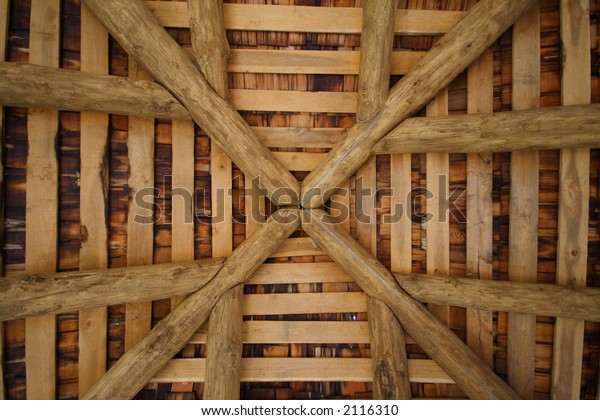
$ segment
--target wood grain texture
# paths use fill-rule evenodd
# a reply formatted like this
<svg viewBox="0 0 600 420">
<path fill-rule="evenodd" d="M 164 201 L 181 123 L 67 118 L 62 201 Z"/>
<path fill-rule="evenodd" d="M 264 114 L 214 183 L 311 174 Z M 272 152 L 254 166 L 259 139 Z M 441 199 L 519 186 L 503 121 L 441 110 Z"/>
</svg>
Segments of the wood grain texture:
<svg viewBox="0 0 600 420">
<path fill-rule="evenodd" d="M 86 395 L 85 399 L 130 399 L 187 343 L 192 336 L 207 320 L 214 306 L 226 291 L 245 281 L 270 255 L 280 243 L 299 227 L 298 211 L 278 210 L 260 230 L 236 249 L 213 280 L 201 289 L 188 297 L 168 315 L 136 346 L 122 357 Z"/>
<path fill-rule="evenodd" d="M 325 262 L 327 263 L 296 263 L 292 264 L 282 263 L 276 263 L 266 264 L 260 267 L 247 282 L 247 284 L 283 284 L 292 283 L 296 284 L 307 283 L 351 282 L 352 280 L 345 272 L 334 263 Z"/>
<path fill-rule="evenodd" d="M 291 204 L 293 195 L 298 196 L 298 184 L 291 174 L 282 167 L 272 156 L 267 148 L 261 144 L 247 124 L 235 110 L 213 90 L 200 71 L 177 44 L 173 38 L 162 28 L 141 0 L 85 0 L 84 2 L 104 24 L 123 47 L 129 53 L 178 98 L 188 110 L 194 119 L 227 153 L 241 170 L 248 175 L 259 178 L 261 184 L 268 192 L 271 201 L 277 204 Z M 136 27 L 135 33 L 123 28 Z M 177 66 L 177 71 L 173 71 L 174 62 Z"/>
<path fill-rule="evenodd" d="M 281 90 L 243 89 L 231 89 L 229 97 L 232 106 L 237 110 L 252 111 L 304 112 L 343 113 L 355 113 L 357 110 L 356 106 L 357 100 L 357 93 L 353 92 L 324 92 Z"/>
<path fill-rule="evenodd" d="M 413 297 L 421 302 L 445 303 L 457 306 L 492 311 L 519 312 L 525 314 L 570 318 L 597 322 L 600 315 L 600 291 L 581 287 L 504 281 L 482 282 L 476 279 L 415 274 L 411 275 L 395 274 L 396 278 L 401 286 Z"/>
<path fill-rule="evenodd" d="M 26 179 L 26 194 L 25 269 L 27 273 L 56 271 L 58 230 L 58 163 L 56 153 L 56 139 L 58 135 L 58 112 L 31 108 L 28 113 L 27 127 L 28 135 L 28 148 Z M 25 323 L 25 351 L 27 399 L 54 399 L 56 390 L 56 321 L 54 316 L 27 319 Z M 53 67 L 59 67 L 60 23 L 60 2 L 56 0 L 33 0 L 31 4 L 29 57 L 30 63 Z"/>
<path fill-rule="evenodd" d="M 330 256 L 337 263 L 371 296 L 378 298 L 387 304 L 407 331 L 416 341 L 422 349 L 426 352 L 442 367 L 464 392 L 472 398 L 518 398 L 516 394 L 500 379 L 455 335 L 420 304 L 414 300 L 398 286 L 394 277 L 373 257 L 340 228 L 321 210 L 302 210 L 302 227 L 323 249 L 327 250 Z"/>
<path fill-rule="evenodd" d="M 557 261 L 556 278 L 557 284 L 585 286 L 587 271 L 589 199 L 590 161 L 590 149 L 579 149 L 561 150 L 560 164 L 558 228 Z M 562 57 L 561 100 L 563 105 L 588 104 L 591 98 L 590 61 L 590 31 L 589 0 L 562 0 L 560 6 Z M 552 373 L 552 399 L 579 399 L 581 391 L 581 378 L 584 331 L 584 322 L 558 318 L 555 325 L 554 354 Z"/>
<path fill-rule="evenodd" d="M 485 280 L 491 280 L 493 276 L 493 200 L 492 195 L 493 179 L 493 154 L 467 154 L 467 230 L 466 269 L 469 277 Z M 491 50 L 487 50 L 468 70 L 467 103 L 468 113 L 472 114 L 493 112 L 493 54 Z M 467 345 L 489 366 L 493 369 L 494 339 L 492 312 L 467 309 L 466 319 L 467 333 Z"/>
<path fill-rule="evenodd" d="M 79 263 L 80 270 L 103 269 L 108 265 L 108 228 L 107 224 L 108 176 L 107 148 L 108 138 L 108 114 L 98 113 L 81 113 L 81 140 L 80 150 L 81 158 L 80 210 L 81 226 L 81 245 Z M 106 371 L 107 338 L 107 308 L 99 308 L 79 312 L 79 396 L 84 395 L 87 391 Z M 108 34 L 101 24 L 86 7 L 82 6 L 81 27 L 81 69 L 90 73 L 108 74 Z"/>
<path fill-rule="evenodd" d="M 132 302 L 163 299 L 179 295 L 186 295 L 199 289 L 209 282 L 223 265 L 223 259 L 166 264 L 71 272 L 64 272 L 52 274 L 32 274 L 0 278 L 0 320 L 5 320 L 42 315 L 64 313 Z"/>
<path fill-rule="evenodd" d="M 375 146 L 373 152 L 377 154 L 397 153 L 403 151 L 414 153 L 424 153 L 428 151 L 460 153 L 489 153 L 525 150 L 536 150 L 581 147 L 599 147 L 597 133 L 600 128 L 600 104 L 513 111 L 475 115 L 458 115 L 436 118 L 410 118 L 400 125 Z"/>
<path fill-rule="evenodd" d="M 525 11 L 536 1 L 528 0 L 521 2 L 482 0 L 434 46 L 412 71 L 393 87 L 382 111 L 374 118 L 366 122 L 355 125 L 342 142 L 334 147 L 327 160 L 323 162 L 303 181 L 302 194 L 302 205 L 307 208 L 320 207 L 333 193 L 335 188 L 348 178 L 367 160 L 373 146 L 396 126 L 434 98 L 436 94 L 458 75 L 477 58 Z"/>
<path fill-rule="evenodd" d="M 248 295 L 244 296 L 243 311 L 243 315 L 279 315 L 302 314 L 316 314 L 325 312 L 330 313 L 356 313 L 367 312 L 367 306 L 366 295 L 361 292 L 330 292 L 328 293 L 297 293 L 257 294 Z"/>
</svg>

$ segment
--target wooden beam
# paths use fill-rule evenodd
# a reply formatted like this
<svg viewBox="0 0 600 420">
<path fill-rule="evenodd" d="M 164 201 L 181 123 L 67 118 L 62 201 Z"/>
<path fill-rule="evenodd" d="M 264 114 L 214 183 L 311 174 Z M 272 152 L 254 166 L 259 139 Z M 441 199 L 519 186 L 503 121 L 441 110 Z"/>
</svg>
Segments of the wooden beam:
<svg viewBox="0 0 600 420">
<path fill-rule="evenodd" d="M 467 243 L 466 268 L 468 276 L 482 280 L 491 280 L 493 276 L 493 201 L 492 197 L 493 175 L 492 167 L 493 157 L 491 153 L 467 154 Z M 468 69 L 467 104 L 467 110 L 469 114 L 488 113 L 493 112 L 493 52 L 489 49 Z M 492 312 L 472 309 L 468 308 L 466 316 L 467 336 L 467 344 L 492 370 L 494 365 L 494 338 Z"/>
<path fill-rule="evenodd" d="M 240 285 L 226 292 L 216 305 L 210 317 L 207 346 L 206 378 L 203 398 L 213 400 L 220 399 L 231 400 L 240 398 L 239 368 L 242 355 L 242 308 L 243 286 Z M 189 0 L 190 30 L 194 57 L 209 83 L 222 98 L 227 100 L 228 92 L 227 64 L 229 57 L 229 46 L 225 31 L 223 15 L 223 3 L 219 0 Z M 233 252 L 233 221 L 232 194 L 232 162 L 216 142 L 211 142 L 211 200 L 213 220 L 212 225 L 212 257 L 227 257 Z"/>
<path fill-rule="evenodd" d="M 329 292 L 325 293 L 287 293 L 265 294 L 253 294 L 244 296 L 243 311 L 243 315 L 280 315 L 303 314 L 316 314 L 321 313 L 325 310 L 331 313 L 354 313 L 367 312 L 367 306 L 366 295 L 361 292 Z"/>
<path fill-rule="evenodd" d="M 461 389 L 472 398 L 487 398 L 510 399 L 519 397 L 504 382 L 493 373 L 489 367 L 473 354 L 464 343 L 420 304 L 414 300 L 398 286 L 393 276 L 372 256 L 351 238 L 349 234 L 340 229 L 322 210 L 302 210 L 302 227 L 358 284 L 367 293 L 385 302 L 392 310 L 405 329 L 416 341 L 454 380 Z"/>
<path fill-rule="evenodd" d="M 489 281 L 483 282 L 476 279 L 416 274 L 408 275 L 395 273 L 396 280 L 412 297 L 420 301 L 446 304 L 489 311 L 503 311 L 507 312 L 585 320 L 596 322 L 600 319 L 600 290 L 573 286 L 563 286 L 523 282 Z"/>
<path fill-rule="evenodd" d="M 353 280 L 341 269 L 334 263 L 326 262 L 324 263 L 296 263 L 292 264 L 282 263 L 277 263 L 265 264 L 260 267 L 247 282 L 247 284 L 285 284 L 292 283 L 296 284 L 307 283 L 353 282 Z"/>
<path fill-rule="evenodd" d="M 27 122 L 28 140 L 28 149 L 26 179 L 26 232 L 25 269 L 27 273 L 44 272 L 52 272 L 56 270 L 57 258 L 58 217 L 58 165 L 56 153 L 56 141 L 58 134 L 58 112 L 34 109 L 30 109 Z M 54 399 L 56 384 L 56 321 L 54 316 L 27 318 L 25 329 L 25 353 L 27 393 L 27 399 Z M 31 6 L 29 59 L 31 63 L 54 67 L 59 67 L 59 56 L 60 36 L 59 32 L 60 16 L 60 0 L 33 0 Z"/>
<path fill-rule="evenodd" d="M 199 289 L 209 282 L 224 264 L 222 259 L 166 264 L 72 272 L 66 272 L 44 275 L 35 274 L 0 278 L 0 320 L 5 320 L 36 316 L 70 312 L 126 303 L 162 299 L 180 295 L 186 295 Z"/>
<path fill-rule="evenodd" d="M 127 399 L 131 398 L 186 344 L 194 333 L 206 322 L 214 306 L 226 291 L 245 281 L 276 248 L 286 238 L 299 227 L 299 218 L 298 211 L 288 210 L 278 210 L 262 228 L 262 229 L 237 248 L 216 276 L 204 287 L 188 297 L 168 315 L 136 346 L 122 357 L 86 395 L 84 399 Z"/>
<path fill-rule="evenodd" d="M 514 151 L 511 156 L 510 177 L 509 250 L 508 273 L 510 280 L 520 282 L 535 282 L 537 278 L 538 242 L 539 161 L 538 151 Z M 513 32 L 512 107 L 516 110 L 538 108 L 540 101 L 540 7 L 536 4 L 514 26 Z M 508 382 L 522 399 L 534 399 L 536 316 L 513 312 L 508 314 L 507 339 L 507 366 Z"/>
<path fill-rule="evenodd" d="M 236 110 L 255 111 L 302 112 L 347 113 L 356 113 L 357 92 L 324 92 L 281 90 L 243 89 L 234 89 L 230 91 L 230 98 L 231 104 Z"/>
<path fill-rule="evenodd" d="M 559 208 L 558 221 L 557 268 L 557 284 L 586 286 L 588 246 L 590 155 L 589 149 L 561 149 L 560 158 Z M 563 56 L 561 93 L 562 105 L 588 104 L 591 98 L 590 61 L 590 31 L 589 0 L 562 0 L 560 6 L 562 52 Z M 582 358 L 584 334 L 584 322 L 558 318 L 555 327 L 554 352 L 552 375 L 552 399 L 579 399 L 581 391 Z"/>
<path fill-rule="evenodd" d="M 346 138 L 331 151 L 329 157 L 303 181 L 302 200 L 303 207 L 320 207 L 334 193 L 334 189 L 355 172 L 366 160 L 371 153 L 371 148 L 397 125 L 430 101 L 434 96 L 486 50 L 489 46 L 533 4 L 536 0 L 527 0 L 519 2 L 508 1 L 482 0 L 434 46 L 413 70 L 394 86 L 382 111 L 374 118 L 366 122 L 355 125 L 349 132 Z"/>
<path fill-rule="evenodd" d="M 581 147 L 600 147 L 597 133 L 600 128 L 600 104 L 595 104 L 527 110 L 523 110 L 473 115 L 455 115 L 447 117 L 425 118 L 414 118 L 408 119 L 380 141 L 374 148 L 373 153 L 378 154 L 397 153 L 404 151 L 415 153 L 424 153 L 428 151 L 460 153 L 491 153 L 524 150 L 536 150 Z"/>
<path fill-rule="evenodd" d="M 276 204 L 290 204 L 297 200 L 299 187 L 297 181 L 272 156 L 267 148 L 261 144 L 247 124 L 235 110 L 213 90 L 200 71 L 192 62 L 171 36 L 162 28 L 141 0 L 84 0 L 84 2 L 104 24 L 111 33 L 119 42 L 140 64 L 144 65 L 154 78 L 164 84 L 186 107 L 196 122 L 221 146 L 244 173 L 259 178 L 260 185 L 267 190 L 272 202 Z M 135 27 L 135 32 L 125 29 Z M 176 62 L 177 71 L 172 70 Z"/>
<path fill-rule="evenodd" d="M 365 121 L 371 119 L 380 111 L 388 95 L 390 82 L 391 57 L 394 35 L 395 12 L 398 8 L 398 0 L 379 1 L 375 0 L 367 0 L 363 7 L 363 19 L 361 41 L 359 84 L 358 88 L 357 121 Z M 367 298 L 367 308 L 371 341 L 371 358 L 373 374 L 373 399 L 410 399 L 411 395 L 408 377 L 404 332 L 391 310 L 383 303 L 375 298 Z M 363 189 L 369 190 L 367 197 L 357 197 L 356 205 L 368 220 L 357 220 L 357 234 L 360 243 L 376 257 L 377 253 L 377 215 L 375 197 L 377 186 L 377 166 L 376 157 L 371 157 L 356 174 L 357 182 L 361 181 Z"/>
</svg>

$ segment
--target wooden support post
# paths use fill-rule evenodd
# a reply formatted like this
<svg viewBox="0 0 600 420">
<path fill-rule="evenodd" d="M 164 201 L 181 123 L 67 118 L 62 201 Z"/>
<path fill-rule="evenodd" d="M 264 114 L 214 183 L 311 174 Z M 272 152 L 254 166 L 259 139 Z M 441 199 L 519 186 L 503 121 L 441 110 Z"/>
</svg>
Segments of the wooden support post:
<svg viewBox="0 0 600 420">
<path fill-rule="evenodd" d="M 363 6 L 363 26 L 361 42 L 357 121 L 365 121 L 375 117 L 382 107 L 388 95 L 391 65 L 391 56 L 394 33 L 395 13 L 398 7 L 398 0 L 379 1 L 369 0 Z M 408 378 L 404 333 L 393 313 L 385 304 L 375 298 L 369 297 L 367 308 L 371 341 L 371 357 L 373 372 L 373 399 L 410 399 L 410 385 Z M 356 206 L 360 214 L 357 221 L 357 235 L 360 243 L 376 257 L 377 253 L 377 217 L 376 202 L 377 178 L 376 157 L 371 157 L 357 173 L 357 182 L 361 182 L 361 190 L 366 191 L 366 197 L 357 196 Z"/>
<path fill-rule="evenodd" d="M 4 174 L 3 155 L 5 134 L 4 136 L 4 109 L 0 105 L 0 223 L 3 225 L 0 228 L 0 247 L 4 247 L 4 231 L 3 227 L 4 221 L 4 181 L 3 176 Z M 0 0 L 0 61 L 6 60 L 6 50 L 8 33 L 9 19 L 9 0 Z M 0 320 L 0 400 L 4 400 L 5 396 L 4 379 L 4 324 Z M 3 253 L 0 251 L 0 274 L 4 275 L 4 266 Z"/>
<path fill-rule="evenodd" d="M 558 218 L 557 273 L 557 284 L 585 286 L 587 271 L 589 201 L 590 149 L 563 149 L 560 155 L 559 211 Z M 591 89 L 590 70 L 590 33 L 589 0 L 562 0 L 560 5 L 562 50 L 563 58 L 561 95 L 563 105 L 586 104 L 590 102 Z M 552 399 L 580 399 L 584 322 L 558 318 L 555 327 L 554 352 L 552 376 Z"/>
<path fill-rule="evenodd" d="M 493 173 L 492 169 L 493 157 L 491 153 L 467 154 L 467 268 L 467 276 L 483 280 L 491 280 L 493 275 L 493 206 L 492 193 Z M 472 114 L 493 112 L 493 52 L 488 50 L 468 69 L 467 112 Z M 493 325 L 492 312 L 479 310 L 467 309 L 466 325 L 467 329 L 467 345 L 493 370 Z"/>
<path fill-rule="evenodd" d="M 537 151 L 514 151 L 511 156 L 511 178 L 509 228 L 509 252 L 508 273 L 511 280 L 521 282 L 535 282 L 537 278 L 538 238 L 539 155 Z M 540 10 L 537 4 L 515 24 L 513 32 L 513 75 L 512 100 L 513 110 L 538 108 L 540 99 Z M 522 399 L 533 399 L 534 393 L 536 317 L 519 313 L 508 313 L 508 343 L 507 347 L 508 369 L 508 381 Z"/>
<path fill-rule="evenodd" d="M 242 353 L 242 306 L 243 286 L 240 285 L 225 293 L 222 299 L 216 305 L 210 317 L 207 345 L 206 380 L 204 390 L 204 399 L 240 399 L 240 365 Z M 190 20 L 190 27 L 194 56 L 209 83 L 223 99 L 227 99 L 228 91 L 227 65 L 229 57 L 229 46 L 225 32 L 222 1 L 217 0 L 189 0 L 188 5 Z M 212 205 L 212 257 L 227 257 L 233 252 L 232 190 L 232 162 L 214 140 L 211 144 L 211 183 Z"/>
<path fill-rule="evenodd" d="M 166 317 L 137 345 L 123 356 L 86 395 L 85 399 L 130 399 L 189 341 L 192 336 L 207 320 L 213 308 L 226 291 L 244 282 L 277 248 L 290 235 L 298 228 L 300 223 L 298 210 L 278 210 L 256 234 L 239 246 L 227 260 L 219 273 L 204 287 L 188 297 Z"/>
<path fill-rule="evenodd" d="M 58 111 L 30 109 L 27 123 L 29 148 L 27 160 L 26 205 L 26 240 L 25 269 L 28 273 L 56 271 L 57 257 L 58 219 L 58 165 L 56 153 L 56 140 L 58 133 Z M 55 355 L 56 335 L 56 321 L 54 316 L 27 318 L 25 329 L 25 351 L 27 399 L 54 399 L 56 384 L 56 359 Z M 30 47 L 30 62 L 51 67 L 59 67 L 59 44 L 60 2 L 56 0 L 33 0 L 31 6 Z"/>
<path fill-rule="evenodd" d="M 80 150 L 81 162 L 80 210 L 81 224 L 81 246 L 79 264 L 80 270 L 105 269 L 108 263 L 108 234 L 106 216 L 106 208 L 108 197 L 107 145 L 108 139 L 108 114 L 98 113 L 81 113 L 81 146 Z M 83 396 L 87 391 L 106 371 L 107 331 L 107 308 L 99 308 L 79 312 L 79 395 Z M 101 24 L 91 13 L 88 8 L 82 5 L 81 12 L 81 70 L 101 74 L 108 74 L 108 34 Z"/>
<path fill-rule="evenodd" d="M 434 98 L 437 93 L 447 85 L 486 50 L 489 46 L 537 0 L 511 1 L 482 0 L 436 44 L 410 73 L 403 78 L 391 91 L 383 110 L 374 118 L 364 123 L 360 123 L 354 126 L 343 141 L 334 147 L 327 158 L 304 180 L 302 190 L 302 206 L 309 208 L 320 207 L 334 193 L 334 189 L 353 174 L 366 160 L 371 153 L 371 148 L 397 125 Z"/>
<path fill-rule="evenodd" d="M 276 204 L 289 204 L 297 202 L 299 193 L 298 183 L 288 171 L 275 159 L 233 107 L 219 96 L 211 87 L 202 74 L 168 33 L 159 24 L 142 0 L 84 0 L 84 2 L 104 24 L 121 45 L 141 64 L 147 68 L 154 78 L 164 84 L 186 107 L 194 119 L 227 153 L 244 173 L 253 177 L 258 177 L 262 186 L 267 189 L 271 200 Z M 136 27 L 134 32 L 126 28 Z M 176 63 L 177 71 L 172 70 Z"/>
<path fill-rule="evenodd" d="M 400 288 L 391 273 L 384 268 L 378 261 L 358 244 L 325 213 L 321 210 L 302 210 L 302 227 L 320 247 L 327 251 L 331 258 L 353 278 L 366 293 L 381 300 L 389 306 L 408 333 L 452 378 L 463 391 L 472 398 L 487 398 L 510 399 L 519 398 L 510 388 L 455 335 L 420 304 L 414 300 Z"/>
<path fill-rule="evenodd" d="M 134 116 L 130 116 L 128 123 L 128 143 L 129 177 L 128 186 L 133 198 L 141 191 L 154 191 L 154 119 Z M 127 225 L 127 266 L 149 265 L 153 264 L 153 251 L 154 223 L 148 221 L 140 222 L 139 217 L 139 208 L 136 200 L 132 198 L 129 202 Z M 152 302 L 147 302 L 126 303 L 125 324 L 125 334 L 124 347 L 127 352 L 151 330 L 152 314 Z M 152 79 L 143 68 L 141 68 L 135 60 L 129 57 L 129 78 L 152 81 Z"/>
</svg>

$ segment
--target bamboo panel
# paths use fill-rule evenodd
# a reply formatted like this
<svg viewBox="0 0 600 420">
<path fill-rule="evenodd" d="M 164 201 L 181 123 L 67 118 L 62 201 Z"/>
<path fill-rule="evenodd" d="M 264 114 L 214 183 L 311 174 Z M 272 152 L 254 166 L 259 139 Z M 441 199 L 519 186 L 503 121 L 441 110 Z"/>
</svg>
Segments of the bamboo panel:
<svg viewBox="0 0 600 420">
<path fill-rule="evenodd" d="M 326 311 L 329 313 L 357 313 L 366 312 L 366 295 L 362 292 L 343 292 L 337 293 L 297 293 L 255 294 L 244 296 L 243 311 L 243 315 L 276 315 L 299 314 L 318 314 Z"/>
<path fill-rule="evenodd" d="M 107 268 L 108 258 L 108 247 L 106 207 L 108 197 L 106 189 L 108 172 L 107 165 L 108 115 L 99 113 L 81 113 L 81 172 L 80 201 L 81 228 L 82 234 L 79 266 L 80 270 L 103 268 Z M 84 395 L 106 371 L 107 332 L 107 308 L 80 311 L 79 318 L 79 395 Z M 81 7 L 81 70 L 104 74 L 108 73 L 108 33 L 101 24 L 86 7 Z"/>
<path fill-rule="evenodd" d="M 56 152 L 56 140 L 58 133 L 58 112 L 45 110 L 29 110 L 27 126 L 29 148 L 27 157 L 26 188 L 26 235 L 25 268 L 29 274 L 56 271 L 57 260 L 58 216 L 58 164 Z M 54 399 L 56 392 L 56 320 L 54 316 L 27 318 L 25 329 L 25 351 L 27 399 Z M 29 53 L 30 63 L 55 67 L 59 67 L 59 34 L 60 2 L 56 0 L 32 0 Z"/>
<path fill-rule="evenodd" d="M 319 112 L 330 113 L 355 113 L 357 96 L 356 92 L 317 92 L 295 91 L 269 90 L 231 89 L 229 98 L 232 104 L 237 110 L 252 111 L 304 112 L 308 112 L 315 113 Z"/>
<path fill-rule="evenodd" d="M 362 12 L 361 8 L 284 6 L 233 4 L 224 4 L 225 27 L 230 30 L 298 32 L 354 34 L 360 33 L 362 28 Z M 440 35 L 446 32 L 461 19 L 465 16 L 465 12 L 447 11 L 413 10 L 397 10 L 395 32 L 404 35 Z M 164 27 L 185 28 L 189 27 L 188 11 L 186 2 L 146 1 L 147 5 Z"/>
<path fill-rule="evenodd" d="M 311 381 L 345 381 L 368 382 L 372 380 L 371 361 L 367 358 L 243 358 L 241 366 L 241 382 L 248 382 Z M 205 373 L 205 359 L 174 359 L 153 378 L 151 382 L 203 382 Z M 454 383 L 432 360 L 408 360 L 409 378 L 411 382 L 449 384 Z"/>
<path fill-rule="evenodd" d="M 292 283 L 296 284 L 317 283 L 352 282 L 352 279 L 334 263 L 307 263 L 281 264 L 276 263 L 272 264 L 263 264 L 253 275 L 249 280 L 247 284 L 283 284 Z"/>
<path fill-rule="evenodd" d="M 314 243 L 311 238 L 301 237 L 303 238 L 290 238 L 284 241 L 277 251 L 271 255 L 271 258 L 303 256 L 316 256 L 327 255 L 324 251 L 319 248 Z"/>
</svg>

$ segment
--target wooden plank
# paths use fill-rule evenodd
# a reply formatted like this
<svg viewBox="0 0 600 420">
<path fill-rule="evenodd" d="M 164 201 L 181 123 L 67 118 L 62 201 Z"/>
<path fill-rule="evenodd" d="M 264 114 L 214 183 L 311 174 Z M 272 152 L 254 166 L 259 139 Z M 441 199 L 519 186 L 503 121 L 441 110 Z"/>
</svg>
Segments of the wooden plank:
<svg viewBox="0 0 600 420">
<path fill-rule="evenodd" d="M 26 230 L 25 269 L 27 273 L 55 271 L 57 262 L 58 216 L 58 165 L 56 153 L 56 139 L 58 135 L 58 112 L 45 110 L 30 109 L 28 113 L 27 129 L 28 133 L 28 149 L 26 179 Z M 56 321 L 54 316 L 26 319 L 25 326 L 26 393 L 28 399 L 54 399 L 56 390 L 56 357 L 55 353 L 56 331 Z M 33 0 L 31 4 L 29 59 L 31 63 L 52 67 L 59 67 L 59 44 L 60 1 L 56 0 Z"/>
<path fill-rule="evenodd" d="M 153 77 L 171 91 L 186 107 L 196 122 L 200 124 L 205 132 L 225 150 L 228 155 L 245 174 L 258 178 L 260 183 L 267 191 L 272 202 L 276 204 L 292 204 L 289 191 L 300 192 L 296 179 L 274 159 L 267 148 L 261 144 L 244 120 L 227 101 L 223 100 L 212 88 L 198 68 L 176 42 L 156 21 L 142 0 L 84 0 L 85 5 L 91 8 L 125 50 L 151 73 Z M 124 28 L 136 27 L 135 33 Z M 146 39 L 150 42 L 139 42 L 139 39 Z M 177 71 L 172 70 L 176 62 Z"/>
<path fill-rule="evenodd" d="M 325 312 L 330 313 L 358 313 L 367 311 L 366 296 L 363 292 L 334 292 L 332 293 L 291 293 L 263 294 L 245 295 L 243 306 L 243 315 L 277 315 L 300 314 L 316 314 Z"/>
<path fill-rule="evenodd" d="M 80 270 L 103 269 L 108 266 L 108 233 L 106 216 L 108 169 L 107 163 L 108 115 L 99 113 L 81 113 L 81 181 L 80 192 L 81 244 L 79 264 Z M 84 395 L 89 389 L 106 371 L 107 331 L 107 308 L 99 308 L 90 310 L 81 311 L 79 315 L 79 396 Z M 106 74 L 108 70 L 108 34 L 99 21 L 82 4 L 81 13 L 81 70 L 94 73 Z"/>
<path fill-rule="evenodd" d="M 298 358 L 243 358 L 241 365 L 241 382 L 247 382 L 334 381 L 370 382 L 372 378 L 370 360 L 366 358 Z M 155 382 L 203 381 L 205 370 L 205 359 L 174 359 L 151 380 Z M 437 365 L 430 360 L 408 360 L 409 377 L 411 382 L 436 383 L 453 383 L 452 379 L 447 376 Z"/>
<path fill-rule="evenodd" d="M 262 229 L 239 246 L 227 260 L 215 278 L 200 290 L 190 295 L 161 321 L 137 346 L 123 356 L 83 398 L 88 399 L 128 399 L 133 397 L 183 346 L 187 344 L 192 336 L 207 320 L 214 306 L 225 292 L 237 285 L 242 283 L 270 256 L 283 240 L 293 233 L 299 226 L 300 222 L 298 212 L 293 210 L 278 210 L 262 228 Z"/>
<path fill-rule="evenodd" d="M 538 241 L 539 161 L 539 154 L 535 151 L 514 151 L 511 156 L 511 179 L 509 225 L 509 259 L 508 272 L 510 280 L 521 282 L 535 282 L 537 277 Z M 515 24 L 513 32 L 513 75 L 512 98 L 513 109 L 525 109 L 538 108 L 540 99 L 540 13 L 539 6 L 535 6 Z M 521 398 L 530 399 L 534 398 L 535 352 L 535 316 L 518 313 L 509 313 L 508 318 L 507 356 L 508 381 Z"/>
<path fill-rule="evenodd" d="M 489 153 L 522 150 L 536 150 L 581 147 L 600 147 L 596 134 L 600 128 L 600 104 L 561 107 L 493 113 L 477 115 L 457 115 L 435 118 L 412 118 L 405 121 L 377 144 L 372 153 L 379 154 L 398 153 L 404 151 L 415 153 L 424 153 L 428 151 L 462 153 Z"/>
<path fill-rule="evenodd" d="M 361 33 L 362 13 L 361 8 L 333 7 L 318 7 L 270 5 L 224 4 L 225 28 L 231 30 L 300 32 L 356 34 Z M 464 12 L 447 11 L 397 10 L 396 15 L 395 33 L 409 35 L 440 35 L 446 32 L 464 16 Z M 146 1 L 146 4 L 164 27 L 184 28 L 189 27 L 188 11 L 184 4 L 180 4 L 176 2 L 154 1 Z"/>
<path fill-rule="evenodd" d="M 590 149 L 563 149 L 560 155 L 560 170 L 558 232 L 556 279 L 558 284 L 585 286 L 587 270 L 589 198 L 590 160 Z M 561 100 L 563 105 L 586 104 L 590 102 L 591 94 L 590 65 L 590 33 L 589 0 L 580 0 L 566 1 L 562 0 L 560 6 L 562 52 L 563 56 L 562 65 Z M 552 372 L 552 399 L 580 399 L 582 359 L 584 332 L 584 322 L 558 318 L 555 325 L 554 354 Z"/>
<path fill-rule="evenodd" d="M 327 250 L 330 256 L 337 263 L 369 294 L 385 302 L 392 310 L 405 329 L 417 342 L 456 382 L 459 387 L 472 398 L 517 398 L 516 394 L 500 379 L 455 335 L 420 304 L 411 298 L 397 283 L 393 276 L 371 255 L 352 239 L 350 235 L 337 226 L 329 216 L 321 210 L 303 210 L 303 229 L 322 247 Z"/>
<path fill-rule="evenodd" d="M 493 172 L 492 168 L 493 158 L 491 153 L 485 154 L 467 154 L 467 242 L 466 269 L 469 277 L 485 280 L 491 280 L 493 276 L 493 202 L 492 198 Z M 468 69 L 467 110 L 470 114 L 493 112 L 493 54 L 492 50 L 488 50 Z M 494 344 L 492 312 L 467 309 L 466 319 L 467 333 L 467 344 L 487 365 L 493 368 Z"/>
<path fill-rule="evenodd" d="M 249 280 L 247 284 L 285 284 L 292 283 L 296 284 L 313 283 L 348 282 L 354 281 L 349 276 L 334 263 L 296 263 L 292 264 L 282 263 L 275 263 L 271 264 L 265 264 L 260 267 Z"/>
<path fill-rule="evenodd" d="M 521 2 L 482 0 L 434 46 L 413 70 L 394 86 L 382 111 L 372 120 L 354 126 L 343 141 L 336 146 L 325 160 L 302 181 L 302 206 L 306 208 L 321 207 L 342 183 L 352 175 L 368 158 L 374 145 L 400 123 L 433 99 L 438 92 L 447 85 L 486 50 L 519 16 L 533 4 L 536 0 L 526 0 Z M 478 34 L 473 40 L 473 34 Z"/>
<path fill-rule="evenodd" d="M 312 171 L 321 161 L 325 159 L 327 155 L 325 153 L 309 152 L 273 152 L 274 157 L 281 163 L 283 167 L 290 171 Z"/>
<path fill-rule="evenodd" d="M 318 256 L 327 255 L 327 253 L 322 250 L 315 244 L 311 238 L 303 237 L 298 238 L 290 238 L 284 241 L 280 247 L 271 256 L 272 258 L 302 256 Z"/>
<path fill-rule="evenodd" d="M 595 321 L 600 318 L 600 290 L 571 286 L 563 286 L 522 282 L 507 282 L 503 281 L 481 282 L 476 279 L 414 274 L 410 275 L 396 274 L 395 276 L 400 285 L 414 298 L 423 302 L 446 303 L 456 306 L 492 311 L 517 312 L 527 314 Z"/>
<path fill-rule="evenodd" d="M 137 195 L 141 190 L 148 191 L 153 191 L 154 187 L 154 119 L 130 116 L 128 120 L 128 146 L 129 174 L 128 186 L 131 192 Z M 127 266 L 149 265 L 153 263 L 154 225 L 151 221 L 139 223 L 139 209 L 135 200 L 130 200 L 129 205 L 127 224 Z M 152 302 L 142 302 L 130 303 L 126 304 L 124 348 L 127 352 L 151 330 L 152 316 Z M 130 78 L 152 81 L 150 75 L 133 60 L 129 58 L 128 69 Z"/>
<path fill-rule="evenodd" d="M 297 91 L 232 89 L 230 92 L 230 99 L 231 103 L 236 110 L 253 111 L 303 112 L 346 113 L 356 113 L 356 108 L 357 94 L 354 92 L 319 92 Z"/>
<path fill-rule="evenodd" d="M 26 317 L 69 312 L 125 303 L 168 298 L 174 295 L 186 295 L 199 289 L 211 280 L 224 264 L 222 259 L 178 263 L 71 272 L 66 272 L 44 275 L 25 275 L 0 278 L 0 320 L 16 319 Z"/>
<path fill-rule="evenodd" d="M 331 148 L 337 143 L 342 140 L 347 130 L 342 128 L 311 128 L 289 127 L 252 127 L 252 129 L 264 144 L 268 147 L 282 147 Z"/>
</svg>

